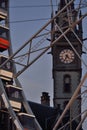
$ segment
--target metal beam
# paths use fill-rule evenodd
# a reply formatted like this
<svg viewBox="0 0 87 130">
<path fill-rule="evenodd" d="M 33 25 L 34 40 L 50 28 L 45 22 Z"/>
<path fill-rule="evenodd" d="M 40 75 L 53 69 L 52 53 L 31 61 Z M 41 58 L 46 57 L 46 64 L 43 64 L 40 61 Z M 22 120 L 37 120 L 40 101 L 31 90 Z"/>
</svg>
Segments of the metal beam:
<svg viewBox="0 0 87 130">
<path fill-rule="evenodd" d="M 53 130 L 57 130 L 57 128 L 61 122 L 63 118 L 67 111 L 67 109 L 68 111 L 70 107 L 73 103 L 78 95 L 79 92 L 82 87 L 84 82 L 87 78 L 87 73 L 85 73 L 85 74 L 77 88 L 74 93 L 70 100 L 66 106 L 63 112 L 60 117 L 57 121 L 53 128 Z"/>
<path fill-rule="evenodd" d="M 32 40 L 36 38 L 47 26 L 52 23 L 53 20 L 56 19 L 67 7 L 75 0 L 71 0 L 68 4 L 63 7 L 65 8 L 63 8 L 50 20 L 36 33 L 25 43 L 13 54 L 9 56 L 11 57 L 7 58 L 9 59 L 7 60 L 1 65 L 0 66 L 1 67 L 5 65 L 8 61 L 12 60 L 15 61 L 13 60 L 16 55 L 23 49 L 25 48 L 23 47 L 25 47 L 29 44 L 30 44 Z M 35 57 L 37 58 L 31 62 L 31 63 L 27 65 L 26 64 L 24 68 L 17 73 L 16 72 L 16 76 L 14 72 L 14 76 L 15 78 L 25 71 L 33 62 L 34 64 L 34 61 L 35 61 L 41 56 L 37 56 L 39 57 Z M 45 52 L 41 52 L 44 54 L 46 51 L 45 49 Z M 49 49 L 51 47 L 50 45 Z M 42 55 L 41 53 L 40 55 Z M 48 49 L 47 48 L 47 50 L 48 50 Z"/>
</svg>

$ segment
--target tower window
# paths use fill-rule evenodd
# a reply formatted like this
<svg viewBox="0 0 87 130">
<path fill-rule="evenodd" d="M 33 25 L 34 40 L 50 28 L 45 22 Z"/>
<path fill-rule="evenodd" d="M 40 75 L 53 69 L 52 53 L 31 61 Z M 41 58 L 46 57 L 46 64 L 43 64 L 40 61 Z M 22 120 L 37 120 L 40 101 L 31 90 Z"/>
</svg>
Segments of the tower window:
<svg viewBox="0 0 87 130">
<path fill-rule="evenodd" d="M 64 75 L 64 92 L 67 93 L 71 92 L 71 79 L 70 75 Z"/>
</svg>

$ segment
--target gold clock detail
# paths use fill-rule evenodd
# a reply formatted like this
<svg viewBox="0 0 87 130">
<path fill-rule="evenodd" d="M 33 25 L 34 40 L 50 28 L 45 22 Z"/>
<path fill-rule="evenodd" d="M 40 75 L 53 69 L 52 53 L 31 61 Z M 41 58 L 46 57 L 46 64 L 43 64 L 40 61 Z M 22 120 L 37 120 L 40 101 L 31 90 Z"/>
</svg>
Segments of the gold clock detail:
<svg viewBox="0 0 87 130">
<path fill-rule="evenodd" d="M 61 62 L 69 64 L 69 63 L 73 62 L 75 55 L 74 57 L 74 52 L 72 50 L 68 49 L 63 49 L 65 50 L 62 50 L 59 56 L 59 57 L 61 61 Z"/>
</svg>

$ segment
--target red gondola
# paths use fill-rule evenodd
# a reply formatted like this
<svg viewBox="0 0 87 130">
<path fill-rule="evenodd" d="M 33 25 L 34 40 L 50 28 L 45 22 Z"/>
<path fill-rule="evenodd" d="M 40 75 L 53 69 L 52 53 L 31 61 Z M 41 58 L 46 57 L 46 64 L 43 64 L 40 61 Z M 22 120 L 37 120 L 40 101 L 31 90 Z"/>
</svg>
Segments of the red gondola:
<svg viewBox="0 0 87 130">
<path fill-rule="evenodd" d="M 1 26 L 0 24 L 0 51 L 2 52 L 8 49 L 10 45 L 9 39 L 8 38 L 9 32 L 9 28 L 5 26 Z"/>
<path fill-rule="evenodd" d="M 8 49 L 10 45 L 10 43 L 7 39 L 3 38 L 0 37 L 0 50 L 1 52 Z"/>
</svg>

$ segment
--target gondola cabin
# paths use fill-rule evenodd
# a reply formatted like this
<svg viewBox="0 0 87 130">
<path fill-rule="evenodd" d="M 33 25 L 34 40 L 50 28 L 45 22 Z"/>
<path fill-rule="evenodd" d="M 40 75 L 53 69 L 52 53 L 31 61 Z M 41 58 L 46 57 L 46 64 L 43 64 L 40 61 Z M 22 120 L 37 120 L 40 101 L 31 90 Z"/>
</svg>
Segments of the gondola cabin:
<svg viewBox="0 0 87 130">
<path fill-rule="evenodd" d="M 22 88 L 17 87 L 12 85 L 6 85 L 6 89 L 9 100 L 11 104 L 11 106 L 12 106 L 14 111 L 20 111 L 22 107 L 22 103 L 21 94 Z"/>
<path fill-rule="evenodd" d="M 0 78 L 6 81 L 11 81 L 13 77 L 13 73 L 12 70 L 13 72 L 12 63 L 11 61 L 8 61 L 6 64 L 1 67 L 0 68 Z M 0 65 L 4 63 L 8 58 L 9 57 L 3 56 L 5 55 L 0 55 Z"/>
<path fill-rule="evenodd" d="M 10 45 L 9 38 L 8 39 L 9 33 L 9 28 L 7 26 L 7 0 L 0 0 L 0 51 L 2 52 L 8 49 Z"/>
<path fill-rule="evenodd" d="M 3 20 L 5 20 L 7 17 L 7 8 L 6 3 L 7 5 L 6 0 L 0 0 L 0 21 Z"/>
<path fill-rule="evenodd" d="M 10 45 L 9 41 L 7 39 L 3 38 L 0 37 L 0 51 L 3 52 L 3 51 L 8 49 Z"/>
<path fill-rule="evenodd" d="M 34 120 L 35 116 L 33 115 L 28 114 L 24 113 L 19 113 L 18 116 L 20 121 L 23 126 L 24 130 L 35 130 L 35 124 Z"/>
<path fill-rule="evenodd" d="M 8 5 L 7 7 L 8 1 L 6 0 L 0 0 L 0 8 L 7 9 Z"/>
<path fill-rule="evenodd" d="M 0 25 L 0 51 L 2 52 L 8 49 L 10 45 L 10 43 L 8 37 L 9 29 L 6 27 Z"/>
<path fill-rule="evenodd" d="M 7 17 L 7 11 L 4 9 L 0 7 L 0 21 L 5 20 Z"/>
</svg>

